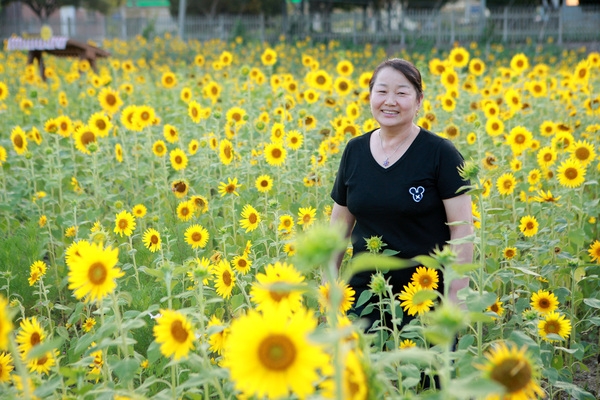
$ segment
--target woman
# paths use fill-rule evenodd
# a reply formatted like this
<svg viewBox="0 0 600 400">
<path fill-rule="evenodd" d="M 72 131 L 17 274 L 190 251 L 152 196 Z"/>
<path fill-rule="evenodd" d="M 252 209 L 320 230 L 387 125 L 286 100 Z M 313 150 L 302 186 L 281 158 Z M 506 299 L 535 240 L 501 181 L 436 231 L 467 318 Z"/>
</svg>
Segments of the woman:
<svg viewBox="0 0 600 400">
<path fill-rule="evenodd" d="M 374 71 L 369 84 L 371 113 L 381 127 L 350 140 L 345 147 L 331 195 L 334 202 L 330 223 L 343 225 L 347 237 L 351 237 L 354 255 L 367 250 L 365 238 L 380 236 L 388 249 L 398 251 L 397 256 L 406 259 L 421 255 L 427 255 L 437 248 L 442 248 L 449 240 L 464 237 L 472 233 L 471 196 L 458 189 L 470 183 L 459 176 L 458 168 L 465 161 L 450 141 L 417 126 L 414 121 L 424 98 L 420 72 L 412 63 L 401 59 L 389 59 L 380 64 Z M 395 293 L 399 293 L 410 281 L 416 267 L 386 273 Z M 372 272 L 368 271 L 354 275 L 349 283 L 356 292 L 356 299 L 368 288 Z M 468 243 L 452 247 L 458 257 L 457 263 L 472 263 L 473 245 Z M 468 285 L 468 277 L 450 283 L 450 300 L 457 301 L 457 291 Z M 379 319 L 379 310 L 375 309 L 367 315 L 360 315 L 365 305 L 353 310 L 357 315 L 370 320 L 370 324 Z M 448 224 L 465 220 L 466 224 Z M 443 281 L 438 288 L 443 294 Z M 405 315 L 403 325 L 408 321 Z"/>
</svg>

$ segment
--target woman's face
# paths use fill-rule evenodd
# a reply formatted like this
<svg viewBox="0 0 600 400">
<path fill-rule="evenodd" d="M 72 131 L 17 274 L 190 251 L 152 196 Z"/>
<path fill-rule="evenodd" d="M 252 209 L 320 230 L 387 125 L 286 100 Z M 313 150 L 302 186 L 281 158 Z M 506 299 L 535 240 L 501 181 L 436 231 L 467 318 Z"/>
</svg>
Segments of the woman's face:
<svg viewBox="0 0 600 400">
<path fill-rule="evenodd" d="M 392 128 L 412 124 L 414 118 L 421 102 L 414 87 L 402 73 L 391 67 L 386 67 L 379 71 L 374 82 L 372 90 L 370 94 L 370 103 L 372 115 L 381 127 Z"/>
</svg>

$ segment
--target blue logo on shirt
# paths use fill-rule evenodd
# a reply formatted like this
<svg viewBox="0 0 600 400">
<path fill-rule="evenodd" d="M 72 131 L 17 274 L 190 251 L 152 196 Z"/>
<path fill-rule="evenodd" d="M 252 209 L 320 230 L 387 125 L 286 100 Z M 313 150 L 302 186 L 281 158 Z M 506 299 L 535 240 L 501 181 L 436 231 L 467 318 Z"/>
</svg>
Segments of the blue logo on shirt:
<svg viewBox="0 0 600 400">
<path fill-rule="evenodd" d="M 412 187 L 409 189 L 409 193 L 412 195 L 413 199 L 415 202 L 419 202 L 422 200 L 424 193 L 425 189 L 421 186 L 417 186 L 419 187 Z"/>
</svg>

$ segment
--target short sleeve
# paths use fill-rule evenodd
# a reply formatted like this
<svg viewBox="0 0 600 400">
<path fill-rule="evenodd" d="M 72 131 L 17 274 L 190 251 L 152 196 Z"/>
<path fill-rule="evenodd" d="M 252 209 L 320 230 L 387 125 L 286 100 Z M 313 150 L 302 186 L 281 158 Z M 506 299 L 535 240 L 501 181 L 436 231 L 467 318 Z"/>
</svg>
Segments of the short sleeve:
<svg viewBox="0 0 600 400">
<path fill-rule="evenodd" d="M 330 195 L 333 200 L 338 204 L 342 206 L 347 206 L 347 186 L 345 176 L 346 167 L 349 150 L 349 146 L 347 145 L 342 155 L 334 184 Z"/>
<path fill-rule="evenodd" d="M 442 199 L 447 199 L 455 197 L 468 191 L 466 188 L 459 191 L 460 188 L 469 185 L 471 181 L 463 179 L 460 175 L 459 170 L 464 164 L 464 159 L 460 152 L 457 150 L 453 143 L 446 139 L 444 139 L 440 145 L 438 173 L 438 180 L 437 184 L 440 195 Z"/>
</svg>

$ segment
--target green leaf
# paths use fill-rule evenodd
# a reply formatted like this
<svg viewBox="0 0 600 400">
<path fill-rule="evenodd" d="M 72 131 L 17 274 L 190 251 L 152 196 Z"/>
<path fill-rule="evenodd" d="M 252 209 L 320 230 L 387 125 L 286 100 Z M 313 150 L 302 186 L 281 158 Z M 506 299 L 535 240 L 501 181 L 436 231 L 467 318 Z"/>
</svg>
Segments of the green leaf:
<svg viewBox="0 0 600 400">
<path fill-rule="evenodd" d="M 497 297 L 496 293 L 490 292 L 485 292 L 481 294 L 477 292 L 473 292 L 467 296 L 466 301 L 467 307 L 469 311 L 480 312 L 496 302 Z"/>
<path fill-rule="evenodd" d="M 359 297 L 358 301 L 356 303 L 356 307 L 359 307 L 369 301 L 373 294 L 370 290 L 364 290 Z"/>
<path fill-rule="evenodd" d="M 63 339 L 61 338 L 54 338 L 54 339 L 43 342 L 34 346 L 27 354 L 27 360 L 31 360 L 40 357 L 53 350 L 58 348 L 62 345 Z"/>
<path fill-rule="evenodd" d="M 140 364 L 136 359 L 132 358 L 127 358 L 122 360 L 119 360 L 113 363 L 111 361 L 111 366 L 115 374 L 122 382 L 126 383 L 132 380 L 134 377 Z"/>
<path fill-rule="evenodd" d="M 420 255 L 413 258 L 413 260 L 426 267 L 434 269 L 441 269 L 441 266 L 433 257 L 424 255 Z"/>
<path fill-rule="evenodd" d="M 58 375 L 46 381 L 41 385 L 35 389 L 34 394 L 39 398 L 46 398 L 50 397 L 54 394 L 57 393 L 57 389 L 62 386 L 62 376 Z"/>
<path fill-rule="evenodd" d="M 464 275 L 468 272 L 476 270 L 480 268 L 481 268 L 481 264 L 473 263 L 466 263 L 464 264 L 456 264 L 452 265 L 452 269 L 457 273 L 460 275 Z"/>
<path fill-rule="evenodd" d="M 439 294 L 435 291 L 431 290 L 419 290 L 414 294 L 413 299 L 413 303 L 418 304 L 420 304 L 428 300 L 433 300 L 437 298 Z"/>
<path fill-rule="evenodd" d="M 582 247 L 584 243 L 586 238 L 585 231 L 583 230 L 570 230 L 567 236 L 571 242 L 577 246 L 578 247 Z"/>
<path fill-rule="evenodd" d="M 562 389 L 567 393 L 573 398 L 577 400 L 597 400 L 596 396 L 573 384 L 566 382 L 558 381 L 554 383 L 555 387 Z"/>
<path fill-rule="evenodd" d="M 488 395 L 493 394 L 500 394 L 504 392 L 504 387 L 492 380 L 483 378 L 479 376 L 468 376 L 470 377 L 455 379 L 451 381 L 447 390 L 447 393 L 451 393 L 459 399 L 484 398 Z"/>
<path fill-rule="evenodd" d="M 600 309 L 600 299 L 590 298 L 585 298 L 587 299 L 583 299 L 583 302 L 590 307 Z"/>
</svg>

